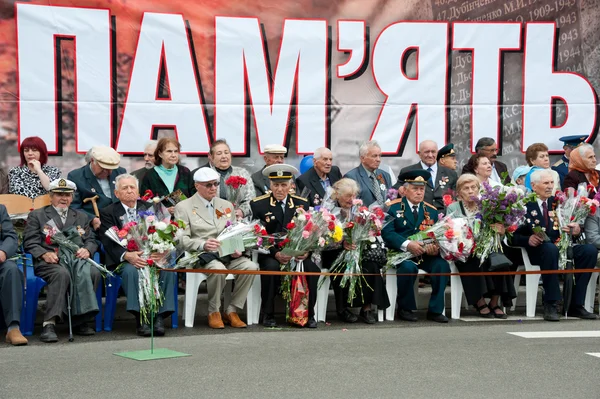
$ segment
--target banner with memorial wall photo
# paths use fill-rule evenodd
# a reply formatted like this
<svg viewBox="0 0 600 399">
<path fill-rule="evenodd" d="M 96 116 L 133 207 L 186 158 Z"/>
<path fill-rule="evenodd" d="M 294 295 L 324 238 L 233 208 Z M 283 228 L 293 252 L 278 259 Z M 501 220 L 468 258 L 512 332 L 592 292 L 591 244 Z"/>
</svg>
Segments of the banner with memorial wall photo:
<svg viewBox="0 0 600 399">
<path fill-rule="evenodd" d="M 110 145 L 125 156 L 121 164 L 130 171 L 141 167 L 144 143 L 152 138 L 175 134 L 182 145 L 183 163 L 192 168 L 204 163 L 211 139 L 226 138 L 235 156 L 234 163 L 254 171 L 262 167 L 262 151 L 267 144 L 283 144 L 289 148 L 287 162 L 297 166 L 303 156 L 324 145 L 333 149 L 334 161 L 344 173 L 358 164 L 358 144 L 372 137 L 381 144 L 386 163 L 395 172 L 417 160 L 417 142 L 429 138 L 441 145 L 454 142 L 460 168 L 474 150 L 473 142 L 482 137 L 497 138 L 502 158 L 511 171 L 524 161 L 524 149 L 534 142 L 545 142 L 557 159 L 562 150 L 559 136 L 589 134 L 592 142 L 598 131 L 598 94 L 600 90 L 600 1 L 585 0 L 280 0 L 275 6 L 268 0 L 171 2 L 152 0 L 66 0 L 24 1 L 0 0 L 0 165 L 6 169 L 19 164 L 18 143 L 28 136 L 42 136 L 53 156 L 48 161 L 65 173 L 82 165 L 84 155 L 93 144 Z"/>
</svg>

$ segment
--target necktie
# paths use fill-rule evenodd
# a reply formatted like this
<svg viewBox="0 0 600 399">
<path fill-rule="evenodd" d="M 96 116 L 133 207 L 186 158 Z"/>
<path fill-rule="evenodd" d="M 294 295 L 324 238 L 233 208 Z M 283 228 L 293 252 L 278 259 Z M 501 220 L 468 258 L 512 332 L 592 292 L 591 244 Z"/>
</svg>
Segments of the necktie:
<svg viewBox="0 0 600 399">
<path fill-rule="evenodd" d="M 412 208 L 413 209 L 412 211 L 415 223 L 417 222 L 418 218 L 418 213 L 419 215 L 418 209 L 418 205 L 413 205 Z"/>
<path fill-rule="evenodd" d="M 66 210 L 61 210 L 59 213 L 59 215 L 63 223 L 65 223 L 66 222 L 67 214 L 68 211 Z"/>
<path fill-rule="evenodd" d="M 545 200 L 542 205 L 542 210 L 545 223 L 546 227 L 549 227 L 549 217 L 548 212 L 547 203 Z"/>
<path fill-rule="evenodd" d="M 376 202 L 381 205 L 383 204 L 383 197 L 382 195 L 380 186 L 375 176 L 376 175 L 371 175 L 372 184 L 373 188 L 375 194 Z"/>
<path fill-rule="evenodd" d="M 135 221 L 136 217 L 135 210 L 134 208 L 128 208 L 127 211 L 128 218 L 129 222 Z"/>
<path fill-rule="evenodd" d="M 429 166 L 427 170 L 431 175 L 431 176 L 429 180 L 429 184 L 430 184 L 432 188 L 435 188 L 433 180 L 433 169 L 430 167 Z"/>
<path fill-rule="evenodd" d="M 281 201 L 276 201 L 276 205 L 274 210 L 274 214 L 277 220 L 281 223 L 283 223 L 284 216 L 284 212 L 282 206 L 283 202 Z"/>
</svg>

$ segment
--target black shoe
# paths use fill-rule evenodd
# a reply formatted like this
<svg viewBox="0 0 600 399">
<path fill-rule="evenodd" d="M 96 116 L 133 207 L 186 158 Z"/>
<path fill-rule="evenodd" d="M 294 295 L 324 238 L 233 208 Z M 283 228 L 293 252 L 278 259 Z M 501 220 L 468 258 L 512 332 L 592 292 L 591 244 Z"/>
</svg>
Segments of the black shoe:
<svg viewBox="0 0 600 399">
<path fill-rule="evenodd" d="M 338 313 L 338 317 L 343 321 L 349 323 L 354 323 L 358 321 L 358 317 L 347 308 L 345 308 L 342 312 Z"/>
<path fill-rule="evenodd" d="M 572 317 L 576 317 L 582 319 L 588 319 L 593 320 L 598 319 L 596 315 L 587 311 L 584 307 L 584 306 L 579 305 L 577 306 L 572 306 L 568 312 L 567 315 Z"/>
<path fill-rule="evenodd" d="M 263 326 L 266 327 L 277 327 L 277 325 L 273 314 L 266 314 L 264 317 L 263 322 Z"/>
<path fill-rule="evenodd" d="M 73 326 L 73 333 L 77 335 L 84 336 L 90 336 L 95 335 L 95 330 L 92 328 L 86 323 L 82 323 L 77 326 Z"/>
<path fill-rule="evenodd" d="M 40 340 L 41 342 L 50 343 L 57 342 L 58 338 L 55 332 L 55 325 L 53 324 L 49 324 L 45 326 L 44 325 L 42 334 L 40 336 Z"/>
<path fill-rule="evenodd" d="M 311 319 L 310 317 L 306 325 L 307 328 L 317 328 L 317 323 L 313 316 Z"/>
<path fill-rule="evenodd" d="M 154 335 L 157 336 L 164 336 L 165 334 L 164 319 L 162 315 L 156 315 L 154 322 Z"/>
<path fill-rule="evenodd" d="M 370 309 L 369 310 L 365 310 L 361 309 L 359 316 L 361 320 L 365 323 L 370 324 L 375 324 L 377 321 L 373 315 L 374 311 Z"/>
<path fill-rule="evenodd" d="M 557 309 L 556 304 L 544 304 L 544 320 L 549 321 L 558 321 L 560 320 Z"/>
<path fill-rule="evenodd" d="M 429 312 L 428 310 L 427 315 L 427 320 L 428 320 L 440 323 L 448 323 L 448 318 L 444 315 L 440 313 L 439 314 L 437 313 Z"/>
<path fill-rule="evenodd" d="M 136 331 L 138 336 L 146 337 L 150 337 L 151 336 L 151 332 L 150 327 L 148 324 L 143 324 L 138 326 Z"/>
<path fill-rule="evenodd" d="M 409 310 L 399 309 L 398 311 L 398 315 L 400 319 L 402 319 L 406 321 L 415 322 L 418 320 L 416 314 Z"/>
</svg>

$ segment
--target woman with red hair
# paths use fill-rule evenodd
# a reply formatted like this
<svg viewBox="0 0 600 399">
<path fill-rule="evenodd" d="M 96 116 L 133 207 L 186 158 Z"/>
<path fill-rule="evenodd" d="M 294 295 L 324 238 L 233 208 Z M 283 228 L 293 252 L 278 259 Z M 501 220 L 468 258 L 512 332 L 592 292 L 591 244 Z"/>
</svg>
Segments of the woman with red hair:
<svg viewBox="0 0 600 399">
<path fill-rule="evenodd" d="M 9 193 L 23 195 L 33 199 L 41 195 L 47 194 L 50 182 L 61 177 L 61 171 L 56 167 L 47 165 L 48 153 L 45 142 L 40 137 L 28 137 L 21 142 L 20 150 L 21 166 L 11 168 L 9 172 Z"/>
</svg>

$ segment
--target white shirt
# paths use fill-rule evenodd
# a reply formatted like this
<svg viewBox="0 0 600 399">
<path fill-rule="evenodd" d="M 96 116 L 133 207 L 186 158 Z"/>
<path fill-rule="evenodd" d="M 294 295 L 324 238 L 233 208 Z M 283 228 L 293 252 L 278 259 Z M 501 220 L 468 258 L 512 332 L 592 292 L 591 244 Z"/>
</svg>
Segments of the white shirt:
<svg viewBox="0 0 600 399">
<path fill-rule="evenodd" d="M 412 204 L 407 198 L 407 202 L 409 206 L 411 214 L 413 211 L 413 206 L 417 206 L 417 212 L 421 211 L 420 210 L 420 204 Z M 410 240 L 405 240 L 401 245 L 401 250 L 403 251 L 407 251 L 408 244 L 410 243 Z"/>
<path fill-rule="evenodd" d="M 68 208 L 62 208 L 54 207 L 53 205 L 53 207 L 58 214 L 61 219 L 62 223 L 64 224 L 66 221 L 67 216 L 68 212 Z"/>
<path fill-rule="evenodd" d="M 430 166 L 428 166 L 421 161 L 421 165 L 424 170 L 429 170 L 427 169 L 431 168 L 431 180 L 433 183 L 433 187 L 435 190 L 436 183 L 436 179 L 438 167 L 438 163 L 437 162 L 434 164 Z"/>
<path fill-rule="evenodd" d="M 489 179 L 492 181 L 499 183 L 502 183 L 501 178 L 498 173 L 495 167 L 495 163 L 492 163 L 492 173 Z"/>
</svg>

